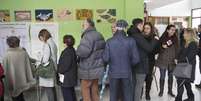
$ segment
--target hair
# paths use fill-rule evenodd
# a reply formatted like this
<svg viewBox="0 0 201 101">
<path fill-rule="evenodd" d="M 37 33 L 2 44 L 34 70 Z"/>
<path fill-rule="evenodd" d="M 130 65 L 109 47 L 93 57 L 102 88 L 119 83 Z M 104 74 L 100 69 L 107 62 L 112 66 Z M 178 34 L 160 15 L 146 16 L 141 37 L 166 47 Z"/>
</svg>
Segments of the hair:
<svg viewBox="0 0 201 101">
<path fill-rule="evenodd" d="M 19 47 L 20 43 L 20 39 L 18 37 L 14 36 L 11 36 L 7 38 L 7 43 L 10 48 L 15 48 Z"/>
<path fill-rule="evenodd" d="M 155 33 L 155 29 L 151 23 L 150 22 L 146 22 L 144 25 L 145 28 L 146 25 L 150 26 L 151 30 L 150 35 L 151 36 L 157 35 Z"/>
<path fill-rule="evenodd" d="M 43 29 L 39 32 L 38 37 L 40 40 L 40 37 L 43 37 L 45 42 L 50 38 L 52 37 L 50 33 L 47 29 Z"/>
<path fill-rule="evenodd" d="M 186 39 L 185 42 L 187 46 L 192 42 L 197 42 L 195 31 L 191 28 L 187 28 L 185 29 L 184 30 L 184 34 L 186 32 L 191 35 L 191 39 L 189 41 L 188 39 L 188 43 Z"/>
<path fill-rule="evenodd" d="M 86 20 L 88 24 L 92 27 L 95 27 L 95 24 L 93 20 L 89 18 L 86 19 Z"/>
<path fill-rule="evenodd" d="M 134 27 L 136 27 L 140 24 L 143 23 L 143 20 L 139 18 L 135 18 L 137 19 L 133 19 L 132 23 Z"/>
<path fill-rule="evenodd" d="M 63 43 L 67 45 L 69 47 L 73 47 L 75 43 L 75 40 L 73 36 L 71 35 L 65 35 L 63 38 Z"/>
<path fill-rule="evenodd" d="M 175 28 L 176 28 L 176 26 L 171 24 L 172 25 L 169 25 L 167 26 L 165 31 L 162 35 L 160 39 L 160 42 L 162 42 L 169 37 L 168 34 L 168 32 L 166 32 L 172 28 L 172 27 Z M 176 31 L 173 36 L 172 35 L 173 41 L 178 47 L 178 39 Z"/>
</svg>

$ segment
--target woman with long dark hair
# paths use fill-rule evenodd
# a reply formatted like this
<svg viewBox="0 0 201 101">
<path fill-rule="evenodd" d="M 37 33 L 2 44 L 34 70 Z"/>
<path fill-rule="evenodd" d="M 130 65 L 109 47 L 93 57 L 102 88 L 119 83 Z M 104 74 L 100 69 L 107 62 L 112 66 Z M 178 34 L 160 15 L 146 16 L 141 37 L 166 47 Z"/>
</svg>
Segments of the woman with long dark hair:
<svg viewBox="0 0 201 101">
<path fill-rule="evenodd" d="M 159 67 L 160 71 L 160 89 L 159 96 L 162 97 L 163 95 L 165 79 L 166 75 L 166 71 L 168 71 L 168 94 L 173 97 L 175 97 L 175 96 L 172 91 L 173 79 L 173 71 L 175 67 L 175 61 L 177 53 L 178 45 L 178 38 L 176 33 L 176 29 L 175 25 L 168 25 L 165 31 L 161 37 L 160 40 L 160 47 L 159 54 L 156 64 Z"/>
</svg>

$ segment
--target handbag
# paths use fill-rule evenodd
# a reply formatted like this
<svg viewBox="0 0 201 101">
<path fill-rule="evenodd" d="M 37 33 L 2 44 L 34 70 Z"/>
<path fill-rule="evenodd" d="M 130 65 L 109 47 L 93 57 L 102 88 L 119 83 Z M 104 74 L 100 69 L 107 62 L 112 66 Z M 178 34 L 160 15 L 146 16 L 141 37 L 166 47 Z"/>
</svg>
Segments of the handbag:
<svg viewBox="0 0 201 101">
<path fill-rule="evenodd" d="M 41 63 L 36 70 L 36 73 L 35 74 L 40 77 L 45 78 L 51 78 L 55 77 L 55 65 L 51 57 L 51 52 L 50 50 L 49 64 L 47 65 L 44 64 L 46 63 L 42 63 L 43 58 L 41 61 Z M 50 49 L 51 50 L 50 46 L 48 45 Z"/>
<path fill-rule="evenodd" d="M 178 63 L 176 66 L 176 67 L 173 72 L 173 75 L 175 75 L 175 77 L 180 78 L 190 79 L 191 78 L 192 70 L 192 66 L 189 62 L 188 58 L 186 57 L 187 62 L 185 63 Z"/>
</svg>

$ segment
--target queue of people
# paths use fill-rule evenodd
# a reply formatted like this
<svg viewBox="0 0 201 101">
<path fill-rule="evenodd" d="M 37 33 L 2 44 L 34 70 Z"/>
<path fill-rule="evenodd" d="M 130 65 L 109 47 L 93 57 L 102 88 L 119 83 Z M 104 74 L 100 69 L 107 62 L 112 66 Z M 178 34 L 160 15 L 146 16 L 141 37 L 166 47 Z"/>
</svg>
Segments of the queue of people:
<svg viewBox="0 0 201 101">
<path fill-rule="evenodd" d="M 92 19 L 87 19 L 84 21 L 82 26 L 84 31 L 81 35 L 81 40 L 77 50 L 74 48 L 75 40 L 72 35 L 65 35 L 63 38 L 64 49 L 61 53 L 57 64 L 57 47 L 49 31 L 45 29 L 41 30 L 38 35 L 39 40 L 43 43 L 41 59 L 38 64 L 36 60 L 32 59 L 24 49 L 20 45 L 20 41 L 18 37 L 12 36 L 7 39 L 7 43 L 9 47 L 1 65 L 0 66 L 0 101 L 3 101 L 4 95 L 8 94 L 12 99 L 14 101 L 25 101 L 23 93 L 37 85 L 40 87 L 40 96 L 47 96 L 48 101 L 58 101 L 59 97 L 58 94 L 57 85 L 60 85 L 64 101 L 78 101 L 76 94 L 75 88 L 78 84 L 78 80 L 80 82 L 82 101 L 100 101 L 99 88 L 99 82 L 101 82 L 100 78 L 102 78 L 106 67 L 109 66 L 109 79 L 110 101 L 140 101 L 142 98 L 144 83 L 146 83 L 145 89 L 145 96 L 146 100 L 151 100 L 150 92 L 155 68 L 158 67 L 160 71 L 160 81 L 159 79 L 160 90 L 158 96 L 162 97 L 164 93 L 164 89 L 166 73 L 168 71 L 168 95 L 175 97 L 175 101 L 183 101 L 182 95 L 184 91 L 184 87 L 186 88 L 188 97 L 185 101 L 196 101 L 193 93 L 191 84 L 195 79 L 195 73 L 196 55 L 200 53 L 200 48 L 197 41 L 196 34 L 193 29 L 189 28 L 184 29 L 183 38 L 183 43 L 185 44 L 180 45 L 178 39 L 175 25 L 168 25 L 166 29 L 160 38 L 157 34 L 153 25 L 148 22 L 144 23 L 142 19 L 137 18 L 132 21 L 132 25 L 128 29 L 129 25 L 126 20 L 119 20 L 112 25 L 112 37 L 106 41 L 101 33 L 97 31 L 95 24 Z M 178 63 L 185 63 L 187 62 L 192 65 L 191 78 L 176 77 L 177 83 L 177 94 L 172 93 L 174 77 L 173 73 Z M 200 28 L 199 33 L 201 32 L 201 25 L 198 27 Z M 200 84 L 196 86 L 200 89 Z M 32 64 L 37 64 L 36 67 Z M 4 82 L 5 88 L 3 85 Z"/>
</svg>

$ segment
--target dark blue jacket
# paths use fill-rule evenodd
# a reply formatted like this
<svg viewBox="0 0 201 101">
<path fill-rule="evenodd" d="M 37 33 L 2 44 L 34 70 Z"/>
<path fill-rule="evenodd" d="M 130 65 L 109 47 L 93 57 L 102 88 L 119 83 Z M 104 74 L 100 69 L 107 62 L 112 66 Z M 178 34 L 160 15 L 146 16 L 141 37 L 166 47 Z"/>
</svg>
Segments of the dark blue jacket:
<svg viewBox="0 0 201 101">
<path fill-rule="evenodd" d="M 136 43 L 134 39 L 130 38 L 127 37 L 125 32 L 121 31 L 117 31 L 112 38 L 107 41 L 106 43 L 106 47 L 103 55 L 103 59 L 105 63 L 109 64 L 109 74 L 110 78 L 129 78 L 130 75 L 131 77 L 131 68 L 139 62 L 139 54 L 137 48 Z"/>
</svg>

